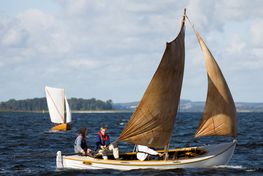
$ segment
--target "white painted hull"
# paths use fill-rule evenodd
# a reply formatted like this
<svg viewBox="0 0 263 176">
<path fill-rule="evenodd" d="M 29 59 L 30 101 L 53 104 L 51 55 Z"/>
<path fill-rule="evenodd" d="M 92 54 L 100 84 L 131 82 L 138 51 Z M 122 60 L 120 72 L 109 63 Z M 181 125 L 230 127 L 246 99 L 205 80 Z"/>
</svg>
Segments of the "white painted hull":
<svg viewBox="0 0 263 176">
<path fill-rule="evenodd" d="M 134 160 L 130 161 L 126 160 L 108 160 L 96 159 L 89 157 L 75 155 L 67 156 L 62 156 L 60 151 L 58 151 L 57 156 L 57 168 L 61 168 L 84 169 L 112 169 L 121 170 L 144 169 L 156 169 L 163 170 L 181 168 L 204 168 L 227 164 L 231 158 L 234 152 L 236 144 L 235 140 L 229 143 L 224 143 L 199 147 L 207 150 L 208 152 L 204 155 L 189 159 L 165 160 L 159 161 L 161 160 L 144 161 Z"/>
</svg>

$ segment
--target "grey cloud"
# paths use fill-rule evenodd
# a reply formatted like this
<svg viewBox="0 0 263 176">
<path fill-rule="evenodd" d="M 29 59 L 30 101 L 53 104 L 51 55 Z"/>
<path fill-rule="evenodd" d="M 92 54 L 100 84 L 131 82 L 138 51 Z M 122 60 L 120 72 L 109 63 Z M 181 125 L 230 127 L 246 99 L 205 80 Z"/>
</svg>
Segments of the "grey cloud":
<svg viewBox="0 0 263 176">
<path fill-rule="evenodd" d="M 258 68 L 262 67 L 262 46 L 260 14 L 262 16 L 260 9 L 260 0 L 253 3 L 249 1 L 215 1 L 201 0 L 175 1 L 171 0 L 165 1 L 127 1 L 115 0 L 111 1 L 61 0 L 55 0 L 54 3 L 59 3 L 61 8 L 59 12 L 51 14 L 42 10 L 28 8 L 28 10 L 19 12 L 15 17 L 2 17 L 4 22 L 0 22 L 0 50 L 0 68 L 7 72 L 0 76 L 0 80 L 6 83 L 0 93 L 0 99 L 7 99 L 6 92 L 11 87 L 18 87 L 12 96 L 21 97 L 43 96 L 42 92 L 45 85 L 64 87 L 70 96 L 85 97 L 93 97 L 105 99 L 111 98 L 117 101 L 131 101 L 139 99 L 156 69 L 165 48 L 165 42 L 170 41 L 175 37 L 179 29 L 179 21 L 185 6 L 189 17 L 213 52 L 226 75 L 239 75 L 240 71 L 249 65 L 249 69 L 258 69 L 258 73 L 262 74 Z M 193 33 L 187 23 L 186 49 L 187 53 L 183 97 L 191 97 L 196 100 L 205 96 L 205 91 L 193 91 L 193 89 L 205 89 L 206 77 L 201 52 Z M 250 42 L 244 34 L 244 30 L 251 38 Z M 18 86 L 27 83 L 26 87 Z M 247 22 L 255 17 L 255 21 Z M 241 30 L 237 25 L 244 26 Z M 30 89 L 28 93 L 23 89 Z M 253 9 L 252 13 L 248 12 Z"/>
</svg>

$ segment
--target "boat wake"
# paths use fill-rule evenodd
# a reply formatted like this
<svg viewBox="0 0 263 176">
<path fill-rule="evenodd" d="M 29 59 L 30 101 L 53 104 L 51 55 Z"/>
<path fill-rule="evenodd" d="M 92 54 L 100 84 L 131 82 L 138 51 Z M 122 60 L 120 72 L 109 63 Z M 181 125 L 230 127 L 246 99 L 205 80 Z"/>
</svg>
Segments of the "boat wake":
<svg viewBox="0 0 263 176">
<path fill-rule="evenodd" d="M 239 170 L 242 172 L 244 171 L 247 172 L 260 172 L 260 174 L 263 170 L 263 168 L 258 168 L 254 167 L 256 168 L 250 167 L 244 167 L 240 165 L 222 165 L 218 166 L 214 166 L 214 168 L 220 168 L 234 170 L 240 171 Z"/>
<path fill-rule="evenodd" d="M 246 169 L 246 168 L 240 165 L 222 165 L 218 166 L 214 166 L 214 168 L 223 168 L 236 169 L 242 169 L 240 170 Z"/>
</svg>

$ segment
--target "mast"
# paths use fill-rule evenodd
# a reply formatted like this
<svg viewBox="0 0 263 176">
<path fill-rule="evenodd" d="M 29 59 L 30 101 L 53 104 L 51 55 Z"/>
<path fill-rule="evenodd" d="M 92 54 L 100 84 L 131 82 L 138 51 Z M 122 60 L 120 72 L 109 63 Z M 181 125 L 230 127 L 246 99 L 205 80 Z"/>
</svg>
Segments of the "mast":
<svg viewBox="0 0 263 176">
<path fill-rule="evenodd" d="M 169 138 L 169 142 L 164 148 L 164 160 L 166 160 L 170 157 L 169 156 L 168 152 L 170 143 L 171 137 Z M 184 14 L 182 18 L 182 23 L 185 23 L 186 13 L 186 7 L 184 10 Z M 179 100 L 178 106 L 177 109 L 178 107 L 180 112 L 180 97 Z"/>
</svg>

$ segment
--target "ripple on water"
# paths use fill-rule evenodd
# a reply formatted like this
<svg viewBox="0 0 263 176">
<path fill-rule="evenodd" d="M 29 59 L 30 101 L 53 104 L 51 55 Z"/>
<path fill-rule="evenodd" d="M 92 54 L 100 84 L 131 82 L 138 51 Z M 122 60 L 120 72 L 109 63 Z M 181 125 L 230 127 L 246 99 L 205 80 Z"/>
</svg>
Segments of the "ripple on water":
<svg viewBox="0 0 263 176">
<path fill-rule="evenodd" d="M 0 113 L 1 122 L 0 127 L 1 142 L 0 149 L 0 174 L 5 175 L 88 175 L 152 175 L 230 175 L 262 175 L 263 157 L 263 144 L 262 140 L 263 128 L 263 113 L 238 113 L 238 144 L 235 153 L 230 161 L 229 165 L 206 169 L 179 169 L 162 171 L 154 170 L 138 170 L 128 171 L 106 170 L 83 171 L 75 170 L 56 170 L 55 165 L 55 159 L 56 153 L 59 149 L 64 153 L 73 153 L 73 145 L 77 130 L 81 127 L 88 127 L 88 144 L 91 148 L 95 148 L 95 143 L 96 133 L 101 125 L 108 125 L 108 130 L 112 140 L 116 139 L 129 119 L 131 113 L 124 113 L 84 114 L 73 114 L 72 130 L 65 132 L 49 132 L 49 129 L 53 126 L 50 122 L 48 114 L 34 113 Z M 171 141 L 171 147 L 182 147 L 192 138 L 201 115 L 200 113 L 180 113 L 177 118 L 173 135 Z M 119 148 L 123 151 L 132 150 L 134 146 L 121 143 Z M 211 144 L 211 140 L 202 139 L 192 143 L 196 145 L 201 145 L 203 141 Z"/>
</svg>

